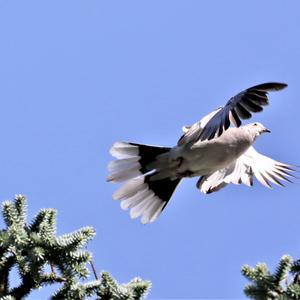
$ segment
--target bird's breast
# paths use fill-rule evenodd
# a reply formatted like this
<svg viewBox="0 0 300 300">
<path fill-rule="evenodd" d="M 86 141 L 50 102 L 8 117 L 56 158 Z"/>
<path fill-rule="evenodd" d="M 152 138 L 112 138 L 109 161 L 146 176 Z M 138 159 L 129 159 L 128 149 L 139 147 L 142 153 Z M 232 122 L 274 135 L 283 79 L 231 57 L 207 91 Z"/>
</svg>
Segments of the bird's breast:
<svg viewBox="0 0 300 300">
<path fill-rule="evenodd" d="M 188 173 L 192 174 L 189 176 L 197 176 L 209 174 L 225 167 L 235 160 L 247 150 L 251 145 L 248 139 L 242 136 L 238 139 L 231 139 L 229 143 L 224 137 L 223 139 L 219 138 L 211 141 L 205 142 L 194 147 L 189 148 L 182 151 L 182 162 L 178 170 L 178 172 L 183 174 Z"/>
</svg>

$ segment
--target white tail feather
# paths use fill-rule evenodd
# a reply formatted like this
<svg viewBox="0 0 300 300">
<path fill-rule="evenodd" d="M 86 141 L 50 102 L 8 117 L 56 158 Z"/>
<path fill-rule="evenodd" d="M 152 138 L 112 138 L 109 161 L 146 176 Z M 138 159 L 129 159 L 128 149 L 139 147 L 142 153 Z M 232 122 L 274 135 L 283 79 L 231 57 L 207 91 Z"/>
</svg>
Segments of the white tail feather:
<svg viewBox="0 0 300 300">
<path fill-rule="evenodd" d="M 107 177 L 107 181 L 114 182 L 120 182 L 128 180 L 132 178 L 134 178 L 143 174 L 135 167 L 130 168 L 132 169 L 123 170 L 115 173 L 113 173 Z"/>
<path fill-rule="evenodd" d="M 110 150 L 110 154 L 114 157 L 121 159 L 133 157 L 138 155 L 138 147 L 134 145 L 128 144 L 130 143 L 120 142 L 119 142 L 114 143 L 114 144 Z"/>
<path fill-rule="evenodd" d="M 141 221 L 143 224 L 155 221 L 161 212 L 162 209 L 165 204 L 165 202 L 155 195 L 153 191 L 149 189 L 148 185 L 144 181 L 144 176 L 140 176 L 140 177 L 132 179 L 129 181 L 118 190 L 117 190 L 113 196 L 117 200 L 121 200 L 120 207 L 125 210 L 130 209 L 130 214 L 131 218 L 136 218 L 142 216 Z"/>
<path fill-rule="evenodd" d="M 138 204 L 141 200 L 142 199 L 148 195 L 149 193 L 147 189 L 145 189 L 145 190 L 137 192 L 136 194 L 126 199 L 121 201 L 121 208 L 125 210 L 128 210 L 126 209 L 131 208 Z"/>
<path fill-rule="evenodd" d="M 157 206 L 156 204 L 155 209 L 150 217 L 149 223 L 150 221 L 151 223 L 155 221 L 160 214 L 165 204 L 166 203 L 162 201 L 159 203 L 157 203 Z"/>
<path fill-rule="evenodd" d="M 151 202 L 150 202 L 151 200 L 149 199 L 153 198 L 153 195 L 149 194 L 146 198 L 141 198 L 139 202 L 132 208 L 131 209 L 130 214 L 131 218 L 136 218 L 140 216 L 142 214 L 144 214 L 147 209 L 147 208 Z"/>
<path fill-rule="evenodd" d="M 126 143 L 124 142 L 116 142 L 110 150 L 111 155 L 118 159 L 110 162 L 108 166 L 109 174 L 107 180 L 113 182 L 120 182 L 125 181 L 125 184 L 118 189 L 113 195 L 113 199 L 121 201 L 120 205 L 123 210 L 130 209 L 130 214 L 131 218 L 141 217 L 142 224 L 153 222 L 160 214 L 162 210 L 169 200 L 180 180 L 175 178 L 174 180 L 169 178 L 170 175 L 169 164 L 173 167 L 172 161 L 169 160 L 169 154 L 170 148 L 147 145 Z M 158 175 L 156 175 L 165 169 L 167 170 Z M 159 171 L 156 170 L 156 166 L 159 166 Z"/>
<path fill-rule="evenodd" d="M 147 185 L 145 184 L 144 183 L 144 178 L 142 177 L 138 177 L 136 178 L 131 180 L 126 183 L 113 194 L 113 199 L 116 200 L 120 200 L 126 198 L 128 198 L 134 195 L 139 191 L 146 189 L 147 189 Z"/>
<path fill-rule="evenodd" d="M 113 172 L 124 170 L 125 170 L 134 166 L 139 169 L 140 165 L 138 161 L 140 158 L 138 155 L 137 157 L 133 157 L 125 159 L 116 160 L 109 162 L 108 167 L 108 171 Z"/>
</svg>

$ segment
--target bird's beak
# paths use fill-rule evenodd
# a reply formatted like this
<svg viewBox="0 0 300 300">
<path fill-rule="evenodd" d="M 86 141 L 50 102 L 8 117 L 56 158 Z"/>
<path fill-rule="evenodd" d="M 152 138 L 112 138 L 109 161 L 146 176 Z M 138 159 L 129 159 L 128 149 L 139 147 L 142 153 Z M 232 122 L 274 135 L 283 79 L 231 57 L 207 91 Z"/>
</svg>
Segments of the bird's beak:
<svg viewBox="0 0 300 300">
<path fill-rule="evenodd" d="M 263 132 L 271 133 L 271 131 L 269 129 L 265 128 Z"/>
</svg>

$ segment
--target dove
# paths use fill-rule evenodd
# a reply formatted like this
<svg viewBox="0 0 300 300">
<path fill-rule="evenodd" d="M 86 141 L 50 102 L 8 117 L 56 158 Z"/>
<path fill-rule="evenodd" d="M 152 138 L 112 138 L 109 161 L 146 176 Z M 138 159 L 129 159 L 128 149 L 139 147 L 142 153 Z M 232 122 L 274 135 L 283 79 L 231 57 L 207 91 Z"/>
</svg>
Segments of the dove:
<svg viewBox="0 0 300 300">
<path fill-rule="evenodd" d="M 294 170 L 291 165 L 282 163 L 257 152 L 253 146 L 257 138 L 266 133 L 271 133 L 264 125 L 258 122 L 243 125 L 241 120 L 250 119 L 253 113 L 261 112 L 269 103 L 268 93 L 284 89 L 288 85 L 284 83 L 269 82 L 251 87 L 230 98 L 225 105 L 216 109 L 191 126 L 184 126 L 182 135 L 174 147 L 165 147 L 127 142 L 115 142 L 110 150 L 110 154 L 117 159 L 108 164 L 109 175 L 106 180 L 113 183 L 124 183 L 113 195 L 113 199 L 120 201 L 121 208 L 125 210 L 130 209 L 131 219 L 140 217 L 143 224 L 154 222 L 165 208 L 180 182 L 185 178 L 199 177 L 196 187 L 202 192 L 208 194 L 218 191 L 229 184 L 244 184 L 252 187 L 254 177 L 266 187 L 271 188 L 273 184 L 283 186 L 284 181 L 291 182 Z"/>
</svg>

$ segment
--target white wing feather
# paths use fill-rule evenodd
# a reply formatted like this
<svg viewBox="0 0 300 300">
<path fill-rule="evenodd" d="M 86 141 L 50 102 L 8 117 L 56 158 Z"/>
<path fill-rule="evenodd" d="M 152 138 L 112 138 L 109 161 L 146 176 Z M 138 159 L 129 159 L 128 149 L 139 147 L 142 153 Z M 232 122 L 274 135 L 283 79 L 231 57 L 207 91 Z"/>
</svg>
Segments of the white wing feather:
<svg viewBox="0 0 300 300">
<path fill-rule="evenodd" d="M 184 133 L 181 137 L 178 142 L 178 145 L 181 145 L 197 141 L 203 129 L 206 125 L 213 117 L 215 114 L 219 112 L 222 108 L 223 107 L 219 107 L 219 108 L 211 112 L 205 116 L 199 121 L 190 126 L 184 126 L 183 125 L 182 130 Z"/>
<path fill-rule="evenodd" d="M 259 153 L 252 146 L 234 162 L 226 168 L 219 170 L 209 175 L 201 177 L 196 186 L 204 193 L 209 193 L 217 191 L 223 187 L 230 183 L 236 184 L 240 184 L 242 183 L 249 186 L 253 186 L 253 176 L 255 176 L 260 183 L 269 188 L 272 187 L 271 183 L 283 186 L 282 181 L 286 181 L 291 182 L 290 177 L 294 177 L 292 174 L 293 170 L 290 165 L 279 162 Z"/>
</svg>

